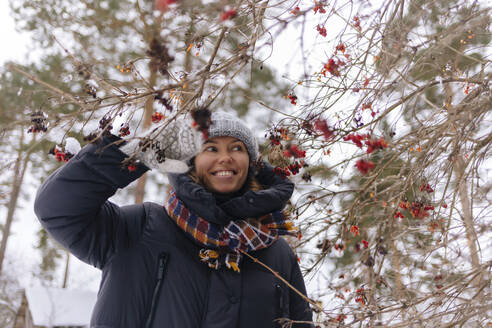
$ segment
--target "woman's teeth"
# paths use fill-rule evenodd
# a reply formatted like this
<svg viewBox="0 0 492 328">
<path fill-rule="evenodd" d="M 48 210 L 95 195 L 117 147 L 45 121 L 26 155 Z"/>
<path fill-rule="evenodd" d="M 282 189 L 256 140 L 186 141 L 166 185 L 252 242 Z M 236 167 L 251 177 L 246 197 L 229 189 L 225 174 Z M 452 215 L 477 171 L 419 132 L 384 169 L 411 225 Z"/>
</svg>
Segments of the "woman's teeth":
<svg viewBox="0 0 492 328">
<path fill-rule="evenodd" d="M 214 174 L 216 176 L 232 176 L 234 174 L 233 171 L 219 171 Z"/>
</svg>

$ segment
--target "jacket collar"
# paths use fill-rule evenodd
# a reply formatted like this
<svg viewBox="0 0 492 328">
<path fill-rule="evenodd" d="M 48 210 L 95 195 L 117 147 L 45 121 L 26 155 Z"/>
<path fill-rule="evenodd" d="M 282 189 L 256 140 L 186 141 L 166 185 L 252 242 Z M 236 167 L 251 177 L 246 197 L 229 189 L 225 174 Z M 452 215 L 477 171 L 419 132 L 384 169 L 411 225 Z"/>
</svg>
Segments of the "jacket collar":
<svg viewBox="0 0 492 328">
<path fill-rule="evenodd" d="M 263 167 L 259 169 L 255 176 L 260 183 L 268 189 L 257 191 L 253 191 L 249 190 L 242 195 L 234 197 L 222 203 L 218 204 L 214 194 L 208 191 L 202 186 L 197 184 L 186 174 L 168 174 L 170 183 L 176 192 L 177 197 L 192 211 L 199 215 L 208 221 L 216 224 L 225 225 L 234 220 L 259 217 L 277 210 L 282 210 L 286 205 L 292 194 L 294 186 L 288 179 L 283 179 L 274 173 L 272 168 L 268 163 L 263 163 Z"/>
</svg>

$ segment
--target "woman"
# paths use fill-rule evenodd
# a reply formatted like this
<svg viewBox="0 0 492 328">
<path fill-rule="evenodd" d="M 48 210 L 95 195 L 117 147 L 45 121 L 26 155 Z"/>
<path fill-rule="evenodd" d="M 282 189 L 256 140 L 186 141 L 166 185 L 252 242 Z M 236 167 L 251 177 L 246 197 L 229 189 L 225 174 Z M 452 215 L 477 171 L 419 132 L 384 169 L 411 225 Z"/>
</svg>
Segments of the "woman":
<svg viewBox="0 0 492 328">
<path fill-rule="evenodd" d="M 39 190 L 35 204 L 35 211 L 45 229 L 66 248 L 80 259 L 102 270 L 102 279 L 90 326 L 96 328 L 175 327 L 279 327 L 279 318 L 288 318 L 297 321 L 311 321 L 312 315 L 308 303 L 269 271 L 251 259 L 246 253 L 267 265 L 298 290 L 305 295 L 304 283 L 294 253 L 280 235 L 294 232 L 291 222 L 281 212 L 293 191 L 293 184 L 275 175 L 267 164 L 257 170 L 252 165 L 258 158 L 256 141 L 251 131 L 239 119 L 224 113 L 214 113 L 206 142 L 199 140 L 189 125 L 178 122 L 159 134 L 151 149 L 136 154 L 142 163 L 134 171 L 123 167 L 122 162 L 140 148 L 137 141 L 131 141 L 119 148 L 116 137 L 107 137 L 84 148 L 62 168 L 51 175 Z M 171 193 L 164 207 L 153 203 L 119 207 L 107 200 L 119 188 L 123 188 L 143 174 L 151 166 L 170 172 L 183 172 L 187 167 L 184 162 L 191 163 L 190 172 L 169 174 Z M 311 325 L 299 323 L 293 327 L 306 327 Z M 164 162 L 162 154 L 163 148 L 167 154 Z"/>
</svg>

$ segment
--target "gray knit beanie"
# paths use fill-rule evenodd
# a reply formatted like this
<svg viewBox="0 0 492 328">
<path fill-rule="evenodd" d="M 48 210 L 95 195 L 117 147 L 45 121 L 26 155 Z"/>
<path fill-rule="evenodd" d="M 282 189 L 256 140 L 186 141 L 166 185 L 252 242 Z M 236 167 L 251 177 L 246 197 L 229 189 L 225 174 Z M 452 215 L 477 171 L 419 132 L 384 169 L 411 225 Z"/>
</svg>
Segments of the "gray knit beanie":
<svg viewBox="0 0 492 328">
<path fill-rule="evenodd" d="M 243 142 L 246 147 L 251 162 L 258 160 L 258 146 L 257 141 L 251 130 L 238 118 L 228 113 L 222 112 L 213 112 L 211 118 L 212 123 L 208 130 L 208 137 L 211 138 L 225 136 L 233 137 Z"/>
</svg>

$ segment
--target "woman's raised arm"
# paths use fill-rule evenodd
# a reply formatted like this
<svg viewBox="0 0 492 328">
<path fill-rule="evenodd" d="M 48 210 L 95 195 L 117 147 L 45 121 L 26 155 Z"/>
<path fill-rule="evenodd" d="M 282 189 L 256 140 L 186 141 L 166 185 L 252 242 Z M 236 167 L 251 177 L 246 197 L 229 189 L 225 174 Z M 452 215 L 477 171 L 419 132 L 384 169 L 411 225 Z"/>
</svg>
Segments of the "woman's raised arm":
<svg viewBox="0 0 492 328">
<path fill-rule="evenodd" d="M 81 260 L 101 269 L 111 256 L 120 249 L 128 247 L 138 240 L 145 220 L 144 205 L 120 207 L 108 201 L 118 188 L 123 188 L 143 174 L 148 169 L 143 165 L 137 165 L 134 171 L 129 170 L 121 164 L 127 156 L 113 143 L 119 139 L 115 137 L 105 137 L 98 142 L 85 147 L 64 166 L 52 174 L 39 188 L 34 205 L 35 212 L 44 228 L 48 231 L 50 235 Z"/>
</svg>

